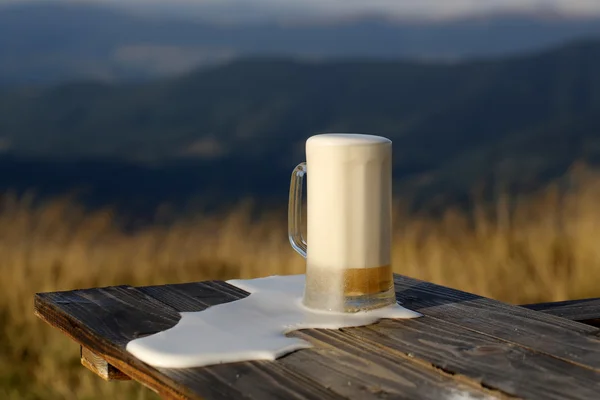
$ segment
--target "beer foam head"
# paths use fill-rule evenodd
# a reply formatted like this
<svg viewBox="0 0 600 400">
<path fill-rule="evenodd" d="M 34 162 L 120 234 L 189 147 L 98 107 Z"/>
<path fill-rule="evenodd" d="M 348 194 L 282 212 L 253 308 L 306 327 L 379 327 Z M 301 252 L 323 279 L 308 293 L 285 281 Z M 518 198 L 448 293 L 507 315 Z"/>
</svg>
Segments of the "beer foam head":
<svg viewBox="0 0 600 400">
<path fill-rule="evenodd" d="M 392 143 L 390 139 L 384 137 L 373 135 L 361 134 L 339 133 L 329 133 L 312 136 L 306 142 L 307 147 L 320 146 L 364 146 L 375 145 L 390 144 Z"/>
</svg>

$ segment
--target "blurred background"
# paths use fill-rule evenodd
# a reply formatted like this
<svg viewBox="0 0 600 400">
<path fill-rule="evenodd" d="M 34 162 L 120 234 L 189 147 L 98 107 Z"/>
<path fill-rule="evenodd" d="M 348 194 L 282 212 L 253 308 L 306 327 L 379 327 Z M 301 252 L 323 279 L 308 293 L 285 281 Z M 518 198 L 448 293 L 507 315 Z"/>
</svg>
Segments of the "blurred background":
<svg viewBox="0 0 600 400">
<path fill-rule="evenodd" d="M 303 261 L 286 242 L 286 213 L 290 170 L 304 159 L 304 142 L 310 135 L 328 132 L 357 132 L 384 135 L 394 141 L 394 268 L 397 272 L 517 304 L 600 296 L 600 180 L 596 168 L 600 161 L 600 3 L 594 0 L 304 0 L 150 0 L 44 1 L 0 0 L 0 399 L 147 399 L 156 397 L 135 383 L 106 383 L 79 365 L 78 346 L 34 317 L 32 303 L 35 292 L 124 284 L 137 285 L 303 273 Z"/>
</svg>

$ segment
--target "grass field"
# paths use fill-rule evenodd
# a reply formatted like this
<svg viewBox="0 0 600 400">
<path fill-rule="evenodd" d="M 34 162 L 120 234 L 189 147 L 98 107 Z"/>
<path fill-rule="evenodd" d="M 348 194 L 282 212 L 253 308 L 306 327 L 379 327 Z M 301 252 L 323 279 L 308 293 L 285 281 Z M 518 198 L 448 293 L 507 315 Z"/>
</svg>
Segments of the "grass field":
<svg viewBox="0 0 600 400">
<path fill-rule="evenodd" d="M 0 201 L 0 399 L 155 399 L 153 394 L 132 382 L 106 383 L 79 365 L 78 346 L 33 316 L 32 298 L 35 292 L 124 284 L 159 284 L 211 279 L 246 278 L 278 274 L 303 273 L 303 261 L 287 244 L 285 215 L 277 212 L 265 213 L 255 222 L 250 220 L 250 210 L 244 204 L 224 215 L 194 216 L 166 225 L 154 224 L 129 234 L 120 229 L 110 211 L 87 212 L 74 202 L 61 199 L 34 206 L 31 198 L 3 195 Z M 600 296 L 600 179 L 592 172 L 580 173 L 570 190 L 562 195 L 553 187 L 526 198 L 500 198 L 492 208 L 477 206 L 468 213 L 450 209 L 439 219 L 404 213 L 401 205 L 395 208 L 393 261 L 396 272 L 514 303 L 524 303 Z"/>
</svg>

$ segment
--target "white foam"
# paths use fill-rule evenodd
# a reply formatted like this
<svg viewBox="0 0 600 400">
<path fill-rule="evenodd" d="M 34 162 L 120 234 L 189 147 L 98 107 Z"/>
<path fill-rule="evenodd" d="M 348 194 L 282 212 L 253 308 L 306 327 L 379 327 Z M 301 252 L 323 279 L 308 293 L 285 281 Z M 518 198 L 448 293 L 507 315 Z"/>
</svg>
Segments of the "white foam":
<svg viewBox="0 0 600 400">
<path fill-rule="evenodd" d="M 305 283 L 305 275 L 294 275 L 290 276 L 275 276 L 250 280 L 230 280 L 229 283 L 251 293 L 248 297 L 237 301 L 214 306 L 199 312 L 184 312 L 180 321 L 173 328 L 129 342 L 126 349 L 142 361 L 155 367 L 178 368 L 186 368 L 233 362 L 256 360 L 273 360 L 295 350 L 311 347 L 309 343 L 300 339 L 287 337 L 285 333 L 301 329 L 315 328 L 328 329 L 369 325 L 383 318 L 413 318 L 421 315 L 395 304 L 387 307 L 356 313 L 345 313 L 317 311 L 304 307 L 301 302 Z"/>
<path fill-rule="evenodd" d="M 392 178 L 392 142 L 388 139 L 378 136 L 351 134 L 324 134 L 310 137 L 306 143 L 307 199 L 307 269 L 310 276 L 312 268 L 320 268 L 344 270 L 351 268 L 361 269 L 382 267 L 391 264 Z M 343 275 L 338 274 L 340 287 Z"/>
<path fill-rule="evenodd" d="M 328 133 L 326 134 L 320 134 L 312 136 L 307 140 L 307 145 L 344 146 L 352 146 L 357 145 L 362 146 L 366 145 L 387 144 L 391 144 L 391 140 L 387 138 L 379 136 L 367 134 L 343 133 Z"/>
</svg>

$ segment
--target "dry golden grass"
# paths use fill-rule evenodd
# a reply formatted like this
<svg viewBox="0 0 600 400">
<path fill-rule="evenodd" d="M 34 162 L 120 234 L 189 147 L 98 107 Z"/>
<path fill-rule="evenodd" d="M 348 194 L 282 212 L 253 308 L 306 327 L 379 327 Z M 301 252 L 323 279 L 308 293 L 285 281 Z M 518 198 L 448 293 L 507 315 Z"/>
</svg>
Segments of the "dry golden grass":
<svg viewBox="0 0 600 400">
<path fill-rule="evenodd" d="M 291 250 L 286 239 L 284 214 L 267 212 L 255 223 L 250 221 L 248 207 L 241 206 L 225 216 L 197 216 L 165 226 L 154 225 L 132 233 L 125 233 L 116 226 L 110 212 L 87 213 L 74 202 L 58 200 L 34 207 L 30 198 L 4 195 L 0 200 L 0 399 L 54 399 L 155 398 L 135 383 L 105 383 L 79 365 L 77 346 L 33 316 L 32 301 L 34 292 L 123 284 L 158 284 L 211 279 L 246 278 L 276 274 L 303 273 L 303 260 Z M 449 209 L 442 218 L 435 219 L 404 213 L 399 206 L 395 212 L 394 267 L 396 272 L 514 303 L 523 303 L 600 296 L 600 244 L 600 180 L 591 172 L 572 179 L 573 187 L 562 197 L 554 187 L 528 198 L 500 199 L 492 210 L 478 207 L 469 214 Z"/>
</svg>

